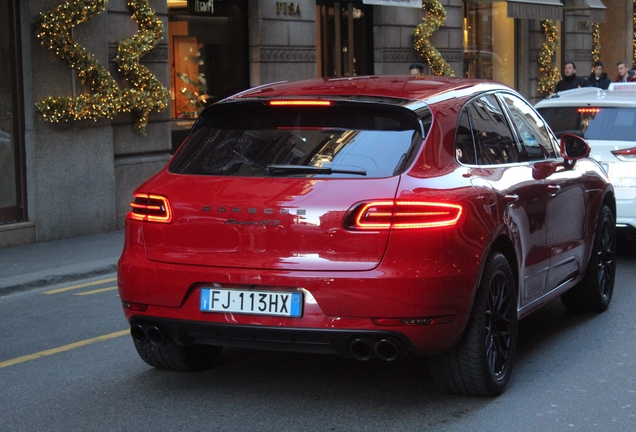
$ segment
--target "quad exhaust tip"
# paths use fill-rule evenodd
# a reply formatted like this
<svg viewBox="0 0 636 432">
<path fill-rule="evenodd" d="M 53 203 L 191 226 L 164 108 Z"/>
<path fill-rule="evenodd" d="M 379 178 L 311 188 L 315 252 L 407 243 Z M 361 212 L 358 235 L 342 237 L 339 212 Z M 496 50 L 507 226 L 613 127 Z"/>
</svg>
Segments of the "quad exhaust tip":
<svg viewBox="0 0 636 432">
<path fill-rule="evenodd" d="M 405 356 L 407 352 L 404 346 L 399 340 L 392 338 L 384 338 L 376 342 L 371 339 L 364 337 L 360 337 L 354 339 L 349 345 L 349 354 L 355 359 L 361 361 L 367 361 L 375 357 L 379 358 L 381 360 L 389 362 Z"/>
<path fill-rule="evenodd" d="M 130 332 L 132 337 L 136 342 L 140 344 L 144 344 L 148 342 L 155 346 L 159 346 L 163 344 L 165 339 L 164 335 L 162 331 L 159 327 L 155 326 L 150 326 L 146 327 L 140 324 L 135 324 L 131 326 Z"/>
</svg>

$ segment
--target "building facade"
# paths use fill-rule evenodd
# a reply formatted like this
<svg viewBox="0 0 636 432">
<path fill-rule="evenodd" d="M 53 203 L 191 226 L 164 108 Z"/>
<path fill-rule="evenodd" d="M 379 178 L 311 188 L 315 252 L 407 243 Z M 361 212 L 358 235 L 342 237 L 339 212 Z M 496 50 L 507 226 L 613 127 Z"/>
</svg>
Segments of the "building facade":
<svg viewBox="0 0 636 432">
<path fill-rule="evenodd" d="M 0 248 L 122 229 L 133 189 L 165 165 L 203 107 L 244 89 L 269 82 L 317 77 L 348 77 L 372 74 L 407 74 L 410 63 L 423 60 L 414 48 L 414 29 L 427 15 L 418 0 L 301 0 L 285 2 L 270 0 L 7 0 L 0 7 L 0 209 Z M 545 96 L 536 90 L 540 75 L 538 61 L 546 36 L 541 20 L 552 20 L 560 37 L 553 57 L 559 69 L 565 61 L 576 61 L 578 75 L 588 76 L 593 62 L 593 23 L 600 23 L 600 55 L 611 78 L 618 60 L 633 61 L 634 3 L 630 0 L 550 0 L 531 1 L 440 0 L 447 16 L 443 25 L 432 35 L 430 40 L 457 76 L 492 79 L 511 85 L 533 102 Z M 129 97 L 136 84 L 122 63 L 122 49 L 150 24 L 139 16 L 147 7 L 162 24 L 164 37 L 130 56 L 163 85 L 167 107 L 149 104 L 150 97 L 125 104 L 100 96 L 88 109 L 90 119 L 69 120 L 38 108 L 46 100 L 72 100 L 101 91 L 91 90 L 90 74 L 81 75 L 83 62 L 91 61 L 110 74 L 110 79 L 100 75 L 97 88 L 112 83 Z M 71 56 L 80 57 L 75 69 L 45 42 L 64 40 L 64 34 L 77 43 Z M 63 8 L 83 7 L 92 13 L 78 16 L 73 23 L 63 21 Z M 150 110 L 147 124 L 140 134 L 139 111 Z M 61 25 L 42 28 L 43 13 Z"/>
</svg>

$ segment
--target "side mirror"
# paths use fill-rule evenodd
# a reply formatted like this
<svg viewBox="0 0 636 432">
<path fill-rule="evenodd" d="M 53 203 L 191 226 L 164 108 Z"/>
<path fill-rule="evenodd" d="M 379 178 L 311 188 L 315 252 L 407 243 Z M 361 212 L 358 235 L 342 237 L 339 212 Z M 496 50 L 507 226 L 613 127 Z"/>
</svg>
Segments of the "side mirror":
<svg viewBox="0 0 636 432">
<path fill-rule="evenodd" d="M 567 161 L 574 161 L 588 157 L 591 149 L 588 143 L 582 138 L 573 134 L 565 134 L 561 136 L 560 143 L 560 149 L 562 157 Z"/>
</svg>

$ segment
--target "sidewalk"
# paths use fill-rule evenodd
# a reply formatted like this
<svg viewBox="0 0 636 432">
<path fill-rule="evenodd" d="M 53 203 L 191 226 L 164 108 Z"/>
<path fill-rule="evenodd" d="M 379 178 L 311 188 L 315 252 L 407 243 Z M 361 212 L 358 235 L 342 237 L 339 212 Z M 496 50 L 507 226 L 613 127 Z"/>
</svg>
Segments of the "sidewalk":
<svg viewBox="0 0 636 432">
<path fill-rule="evenodd" d="M 123 248 L 124 234 L 123 230 L 109 233 L 32 244 L 24 246 L 4 249 L 0 249 L 0 296 L 13 292 L 54 283 L 59 283 L 116 272 L 118 260 Z"/>
</svg>

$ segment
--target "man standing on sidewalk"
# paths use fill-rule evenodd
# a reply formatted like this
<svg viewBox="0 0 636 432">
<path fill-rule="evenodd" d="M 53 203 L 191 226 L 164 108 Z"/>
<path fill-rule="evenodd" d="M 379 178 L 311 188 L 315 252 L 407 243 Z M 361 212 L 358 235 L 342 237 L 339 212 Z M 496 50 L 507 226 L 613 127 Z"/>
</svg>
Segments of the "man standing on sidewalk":
<svg viewBox="0 0 636 432">
<path fill-rule="evenodd" d="M 602 89 L 608 89 L 611 82 L 607 75 L 604 71 L 604 62 L 599 60 L 594 62 L 593 67 L 593 71 L 587 80 L 590 86 Z"/>
<path fill-rule="evenodd" d="M 615 80 L 615 82 L 632 82 L 636 81 L 635 75 L 634 71 L 628 69 L 626 62 L 622 61 L 617 63 L 618 75 Z"/>
<path fill-rule="evenodd" d="M 583 87 L 590 87 L 586 79 L 582 77 L 577 77 L 575 64 L 572 62 L 566 62 L 564 66 L 563 73 L 563 79 L 557 83 L 555 90 L 557 92 L 578 88 Z"/>
</svg>

